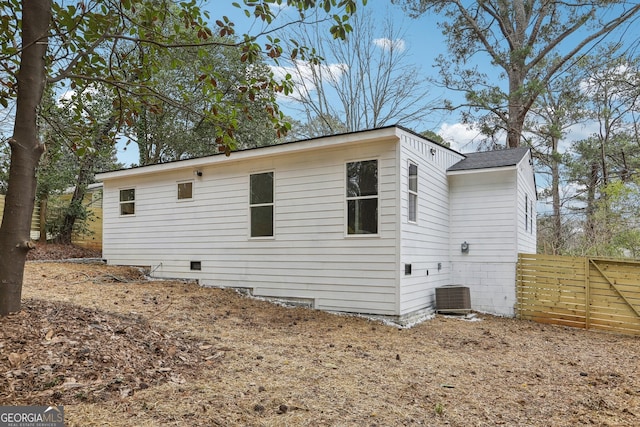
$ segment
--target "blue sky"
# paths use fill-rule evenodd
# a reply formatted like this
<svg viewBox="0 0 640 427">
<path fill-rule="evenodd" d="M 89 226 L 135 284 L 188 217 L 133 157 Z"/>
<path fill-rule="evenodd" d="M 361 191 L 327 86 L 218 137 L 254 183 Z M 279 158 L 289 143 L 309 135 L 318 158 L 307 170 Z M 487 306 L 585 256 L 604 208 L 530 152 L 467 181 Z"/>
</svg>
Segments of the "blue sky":
<svg viewBox="0 0 640 427">
<path fill-rule="evenodd" d="M 440 29 L 436 23 L 436 18 L 431 16 L 423 16 L 417 19 L 410 19 L 401 8 L 393 4 L 388 0 L 369 0 L 366 9 L 373 10 L 375 15 L 382 21 L 383 17 L 389 15 L 397 26 L 401 26 L 404 37 L 404 41 L 408 54 L 407 63 L 418 66 L 424 76 L 435 76 L 434 60 L 441 54 L 446 54 L 446 46 Z M 452 148 L 465 152 L 475 151 L 480 137 L 478 132 L 461 123 L 457 112 L 442 114 L 434 113 L 429 121 L 408 126 L 417 131 L 428 129 L 432 130 L 444 137 L 448 141 L 452 143 Z M 262 24 L 246 17 L 239 8 L 232 6 L 233 0 L 209 0 L 204 2 L 202 8 L 210 12 L 210 18 L 212 22 L 224 16 L 228 16 L 235 25 L 238 35 L 246 33 L 255 34 L 260 32 Z M 447 93 L 436 87 L 430 87 L 430 97 L 454 98 L 454 101 L 460 101 L 461 94 Z M 582 139 L 590 134 L 593 130 L 581 125 L 572 130 L 570 140 Z M 127 163 L 137 162 L 137 155 L 135 147 L 129 147 L 126 154 L 121 152 L 120 158 Z M 282 102 L 281 107 L 285 113 L 295 117 L 293 110 L 288 107 L 286 102 Z M 487 63 L 487 71 L 491 71 Z"/>
<path fill-rule="evenodd" d="M 386 0 L 368 0 L 366 8 L 374 11 L 375 15 L 381 18 L 387 15 L 391 16 L 393 20 L 401 29 L 408 54 L 407 63 L 419 66 L 421 71 L 426 75 L 434 73 L 433 63 L 435 58 L 440 54 L 446 52 L 442 34 L 435 21 L 429 22 L 429 18 L 411 19 L 397 6 Z M 465 126 L 460 124 L 454 115 L 445 116 L 434 114 L 432 120 L 424 123 L 416 123 L 412 128 L 417 131 L 428 129 L 441 133 L 445 138 L 453 140 L 458 149 L 462 151 L 473 151 L 473 147 L 465 149 L 467 142 L 477 136 L 477 132 L 465 130 Z M 248 18 L 240 10 L 232 5 L 233 0 L 210 0 L 203 3 L 203 9 L 209 11 L 211 22 L 226 15 L 234 23 L 238 34 L 248 33 L 255 34 L 261 28 L 259 24 Z M 119 158 L 128 164 L 137 162 L 137 149 L 130 145 L 125 153 L 122 149 L 122 144 L 118 144 Z M 434 98 L 445 95 L 436 88 L 431 88 L 430 93 Z M 287 107 L 287 102 L 282 102 L 281 107 L 285 113 L 293 115 L 293 110 Z"/>
</svg>

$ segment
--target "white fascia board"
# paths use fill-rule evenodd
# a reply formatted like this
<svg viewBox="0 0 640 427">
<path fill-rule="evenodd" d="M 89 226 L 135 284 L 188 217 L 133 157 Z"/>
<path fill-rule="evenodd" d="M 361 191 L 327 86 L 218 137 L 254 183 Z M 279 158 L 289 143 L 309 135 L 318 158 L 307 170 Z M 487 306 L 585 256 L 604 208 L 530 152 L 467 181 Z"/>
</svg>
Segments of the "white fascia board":
<svg viewBox="0 0 640 427">
<path fill-rule="evenodd" d="M 479 173 L 484 173 L 499 172 L 513 170 L 517 170 L 519 163 L 518 165 L 506 166 L 502 167 L 486 168 L 481 168 L 464 170 L 452 171 L 447 171 L 447 176 L 461 175 L 465 175 Z"/>
<path fill-rule="evenodd" d="M 358 143 L 368 143 L 385 140 L 399 139 L 399 129 L 395 127 L 385 128 L 306 140 L 233 152 L 228 156 L 221 154 L 198 158 L 132 168 L 96 174 L 96 180 L 101 181 L 153 174 L 184 169 L 194 169 L 224 163 L 237 162 L 249 159 L 273 157 L 287 153 L 296 153 Z"/>
</svg>

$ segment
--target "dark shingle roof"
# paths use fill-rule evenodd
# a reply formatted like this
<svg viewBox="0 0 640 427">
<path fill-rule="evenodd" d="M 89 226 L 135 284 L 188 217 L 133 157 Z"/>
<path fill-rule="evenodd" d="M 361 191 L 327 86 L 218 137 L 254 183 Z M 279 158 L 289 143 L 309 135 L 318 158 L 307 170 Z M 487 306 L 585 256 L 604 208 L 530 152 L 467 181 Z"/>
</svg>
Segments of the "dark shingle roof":
<svg viewBox="0 0 640 427">
<path fill-rule="evenodd" d="M 526 147 L 521 147 L 517 148 L 491 151 L 463 154 L 467 157 L 452 166 L 446 171 L 457 171 L 481 169 L 495 168 L 513 166 L 518 164 L 530 149 Z"/>
</svg>

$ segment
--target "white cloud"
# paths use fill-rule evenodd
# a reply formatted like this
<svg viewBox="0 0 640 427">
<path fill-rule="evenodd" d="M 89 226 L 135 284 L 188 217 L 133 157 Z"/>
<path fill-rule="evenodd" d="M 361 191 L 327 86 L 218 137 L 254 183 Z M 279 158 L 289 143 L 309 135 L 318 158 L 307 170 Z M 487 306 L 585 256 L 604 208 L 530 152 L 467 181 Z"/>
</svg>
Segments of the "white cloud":
<svg viewBox="0 0 640 427">
<path fill-rule="evenodd" d="M 337 83 L 348 70 L 347 64 L 339 63 L 314 65 L 304 61 L 296 61 L 292 66 L 271 66 L 271 69 L 276 79 L 280 79 L 284 80 L 288 73 L 291 77 L 295 85 L 292 97 L 297 99 L 308 97 L 310 92 L 314 91 L 316 86 L 316 82 L 323 80 L 331 84 Z"/>
<path fill-rule="evenodd" d="M 437 133 L 451 144 L 451 148 L 460 152 L 473 152 L 477 151 L 477 147 L 483 137 L 478 130 L 471 125 L 460 123 L 448 124 L 450 123 L 443 123 Z"/>
<path fill-rule="evenodd" d="M 386 38 L 373 39 L 373 43 L 378 47 L 382 49 L 387 51 L 394 50 L 402 52 L 406 49 L 406 42 L 402 39 L 397 39 L 393 40 Z"/>
</svg>

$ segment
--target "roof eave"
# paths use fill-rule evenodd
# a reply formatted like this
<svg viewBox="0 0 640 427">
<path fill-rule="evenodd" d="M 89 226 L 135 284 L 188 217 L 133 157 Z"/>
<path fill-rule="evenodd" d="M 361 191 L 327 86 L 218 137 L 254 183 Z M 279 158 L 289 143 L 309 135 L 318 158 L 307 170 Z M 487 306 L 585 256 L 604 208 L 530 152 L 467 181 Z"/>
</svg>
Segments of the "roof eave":
<svg viewBox="0 0 640 427">
<path fill-rule="evenodd" d="M 96 174 L 96 180 L 101 181 L 153 174 L 186 169 L 196 169 L 221 163 L 237 162 L 255 158 L 265 158 L 280 155 L 286 153 L 296 153 L 339 146 L 347 144 L 368 143 L 385 140 L 399 139 L 398 127 L 388 127 L 370 130 L 306 140 L 288 144 L 282 144 L 241 151 L 233 152 L 228 156 L 222 155 L 214 155 L 205 157 L 131 168 Z"/>
</svg>

